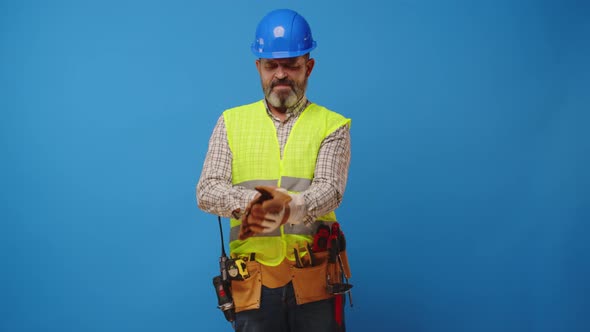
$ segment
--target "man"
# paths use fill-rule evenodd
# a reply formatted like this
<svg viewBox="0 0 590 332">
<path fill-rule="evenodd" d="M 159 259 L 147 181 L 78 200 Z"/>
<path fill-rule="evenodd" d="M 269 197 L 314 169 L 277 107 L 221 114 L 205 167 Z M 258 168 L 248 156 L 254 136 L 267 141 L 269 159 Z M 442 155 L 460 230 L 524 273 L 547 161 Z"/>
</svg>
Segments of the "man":
<svg viewBox="0 0 590 332">
<path fill-rule="evenodd" d="M 231 286 L 236 312 L 235 329 L 242 332 L 257 331 L 323 332 L 343 330 L 342 303 L 335 303 L 334 297 L 326 288 L 327 253 L 312 253 L 311 244 L 320 225 L 334 225 L 337 220 L 334 211 L 341 202 L 346 184 L 350 159 L 349 119 L 307 100 L 305 93 L 315 62 L 310 53 L 316 46 L 307 21 L 293 10 L 281 9 L 269 13 L 259 22 L 251 49 L 257 59 L 255 63 L 260 76 L 264 99 L 254 103 L 226 110 L 217 122 L 209 142 L 209 148 L 197 188 L 198 205 L 203 211 L 230 218 L 230 251 L 232 258 L 246 260 L 249 277 L 242 280 L 232 280 Z"/>
</svg>

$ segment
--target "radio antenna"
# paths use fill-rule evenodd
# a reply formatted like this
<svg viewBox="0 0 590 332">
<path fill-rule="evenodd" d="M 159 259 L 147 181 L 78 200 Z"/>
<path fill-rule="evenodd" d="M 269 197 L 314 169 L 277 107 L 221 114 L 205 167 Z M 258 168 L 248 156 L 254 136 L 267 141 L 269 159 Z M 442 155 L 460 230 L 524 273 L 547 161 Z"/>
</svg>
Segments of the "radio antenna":
<svg viewBox="0 0 590 332">
<path fill-rule="evenodd" d="M 224 247 L 224 243 L 223 232 L 222 227 L 221 218 L 222 217 L 218 216 L 218 221 L 220 233 L 221 245 L 221 253 L 222 257 L 227 257 L 226 254 Z"/>
</svg>

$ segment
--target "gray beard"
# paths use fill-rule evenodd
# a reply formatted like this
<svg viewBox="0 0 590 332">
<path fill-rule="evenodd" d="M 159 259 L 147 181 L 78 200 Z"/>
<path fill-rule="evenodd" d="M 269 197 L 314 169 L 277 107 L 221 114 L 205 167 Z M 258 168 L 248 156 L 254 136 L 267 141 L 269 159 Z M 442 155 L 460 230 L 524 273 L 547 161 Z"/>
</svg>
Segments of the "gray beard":
<svg viewBox="0 0 590 332">
<path fill-rule="evenodd" d="M 294 91 L 291 91 L 287 97 L 286 98 L 282 97 L 281 99 L 277 93 L 271 92 L 266 94 L 267 101 L 274 107 L 277 108 L 289 108 L 293 106 L 298 102 L 299 98 Z"/>
<path fill-rule="evenodd" d="M 273 92 L 271 88 L 263 89 L 266 99 L 270 105 L 276 108 L 281 109 L 285 108 L 285 109 L 293 107 L 304 95 L 305 91 L 307 87 L 307 78 L 301 86 L 294 84 L 287 97 L 277 95 L 279 94 Z"/>
</svg>

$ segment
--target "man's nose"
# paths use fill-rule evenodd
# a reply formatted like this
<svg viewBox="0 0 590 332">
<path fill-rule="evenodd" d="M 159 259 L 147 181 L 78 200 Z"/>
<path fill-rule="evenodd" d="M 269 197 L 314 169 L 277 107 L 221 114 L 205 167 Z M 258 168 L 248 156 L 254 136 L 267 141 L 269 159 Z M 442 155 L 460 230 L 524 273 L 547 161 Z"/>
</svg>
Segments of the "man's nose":
<svg viewBox="0 0 590 332">
<path fill-rule="evenodd" d="M 283 68 L 280 66 L 279 66 L 276 71 L 275 76 L 278 79 L 283 79 L 287 77 L 287 75 Z"/>
</svg>

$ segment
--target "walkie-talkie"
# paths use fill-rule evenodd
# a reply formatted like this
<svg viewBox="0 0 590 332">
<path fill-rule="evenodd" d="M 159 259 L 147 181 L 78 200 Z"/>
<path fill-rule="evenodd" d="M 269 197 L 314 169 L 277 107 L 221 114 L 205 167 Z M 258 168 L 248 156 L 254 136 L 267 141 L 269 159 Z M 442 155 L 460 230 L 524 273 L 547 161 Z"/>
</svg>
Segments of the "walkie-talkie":
<svg viewBox="0 0 590 332">
<path fill-rule="evenodd" d="M 230 280 L 228 275 L 227 266 L 228 258 L 225 251 L 224 246 L 223 234 L 221 221 L 221 217 L 219 215 L 218 219 L 221 241 L 221 255 L 219 259 L 220 275 L 213 278 L 213 283 L 218 301 L 218 308 L 223 312 L 225 317 L 228 322 L 233 322 L 235 319 L 235 309 L 230 289 Z"/>
</svg>

